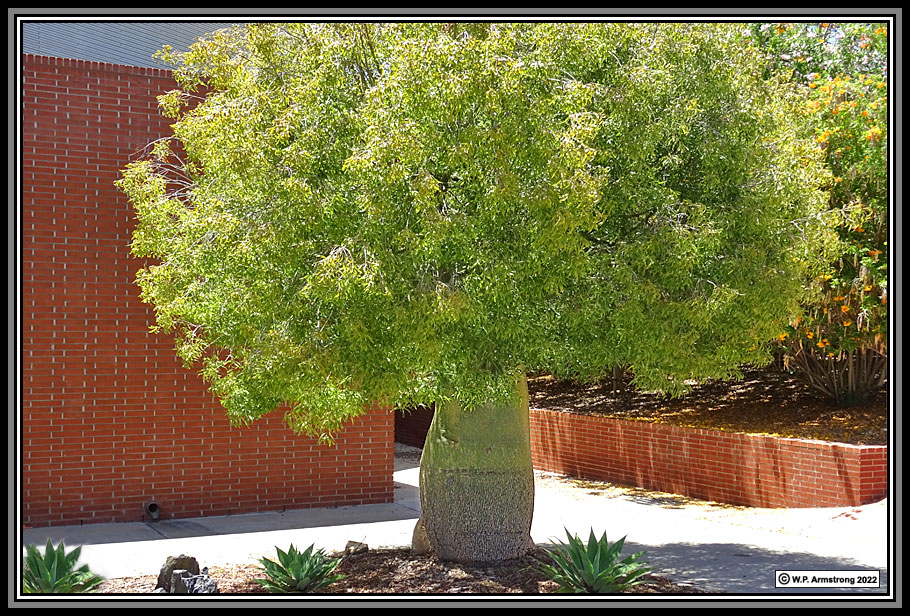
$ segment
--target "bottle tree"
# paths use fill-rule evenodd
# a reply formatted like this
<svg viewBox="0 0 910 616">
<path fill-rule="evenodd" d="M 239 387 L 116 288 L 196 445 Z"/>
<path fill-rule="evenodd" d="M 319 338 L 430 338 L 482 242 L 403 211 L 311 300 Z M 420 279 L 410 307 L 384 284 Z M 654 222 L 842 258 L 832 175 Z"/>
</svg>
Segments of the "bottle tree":
<svg viewBox="0 0 910 616">
<path fill-rule="evenodd" d="M 888 294 L 888 28 L 884 23 L 811 23 L 753 24 L 750 31 L 753 42 L 769 55 L 765 74 L 780 73 L 800 87 L 805 98 L 802 113 L 807 117 L 812 135 L 831 175 L 826 187 L 829 208 L 823 218 L 835 240 L 826 251 L 811 251 L 802 257 L 808 265 L 803 312 L 781 335 L 789 368 L 816 392 L 837 404 L 861 403 L 868 395 L 880 391 L 888 376 L 887 352 Z"/>
<path fill-rule="evenodd" d="M 130 165 L 120 183 L 138 212 L 132 252 L 155 261 L 138 275 L 143 298 L 155 307 L 158 328 L 177 334 L 179 355 L 201 368 L 234 423 L 250 422 L 287 402 L 287 424 L 325 440 L 374 402 L 390 407 L 436 402 L 437 410 L 421 459 L 421 503 L 430 544 L 444 560 L 495 561 L 520 556 L 529 548 L 533 495 L 525 371 L 545 368 L 557 374 L 596 380 L 618 364 L 629 366 L 639 385 L 679 393 L 686 379 L 732 376 L 739 364 L 767 361 L 771 342 L 795 310 L 801 271 L 791 252 L 805 240 L 822 200 L 822 176 L 812 140 L 803 140 L 793 95 L 757 76 L 760 57 L 731 26 L 720 24 L 307 24 L 253 24 L 202 39 L 187 54 L 170 54 L 182 89 L 162 96 L 162 107 L 175 118 L 173 137 L 156 143 L 147 157 Z"/>
</svg>

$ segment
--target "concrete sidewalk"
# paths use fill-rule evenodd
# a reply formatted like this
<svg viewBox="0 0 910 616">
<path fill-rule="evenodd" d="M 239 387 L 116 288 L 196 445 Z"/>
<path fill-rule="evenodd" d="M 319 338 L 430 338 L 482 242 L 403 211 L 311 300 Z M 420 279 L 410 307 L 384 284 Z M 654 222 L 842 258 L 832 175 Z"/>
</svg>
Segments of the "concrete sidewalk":
<svg viewBox="0 0 910 616">
<path fill-rule="evenodd" d="M 885 501 L 864 507 L 808 509 L 763 509 L 730 507 L 637 490 L 619 490 L 598 482 L 571 482 L 553 474 L 537 473 L 535 511 L 531 537 L 540 545 L 565 539 L 565 529 L 586 538 L 592 528 L 598 536 L 605 531 L 611 541 L 627 535 L 625 553 L 646 550 L 645 559 L 658 574 L 711 591 L 749 595 L 798 593 L 808 595 L 849 594 L 888 597 L 889 506 Z M 104 578 L 156 574 L 168 555 L 186 554 L 194 556 L 202 566 L 256 562 L 260 556 L 275 557 L 275 545 L 285 550 L 291 543 L 302 549 L 312 544 L 327 550 L 342 550 L 348 540 L 367 543 L 371 548 L 409 546 L 414 525 L 419 515 L 418 477 L 419 449 L 396 445 L 395 503 L 163 521 L 25 529 L 23 542 L 43 546 L 49 536 L 54 543 L 64 539 L 67 549 L 82 545 L 82 562 Z M 775 571 L 880 571 L 880 588 L 775 588 Z"/>
</svg>

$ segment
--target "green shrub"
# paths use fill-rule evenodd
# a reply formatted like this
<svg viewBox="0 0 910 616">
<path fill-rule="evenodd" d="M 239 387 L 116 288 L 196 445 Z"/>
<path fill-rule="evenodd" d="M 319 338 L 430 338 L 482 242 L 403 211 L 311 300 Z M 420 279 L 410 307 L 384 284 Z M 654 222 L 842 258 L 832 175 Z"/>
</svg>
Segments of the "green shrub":
<svg viewBox="0 0 910 616">
<path fill-rule="evenodd" d="M 49 538 L 43 555 L 36 546 L 30 545 L 26 546 L 26 554 L 23 573 L 23 592 L 28 593 L 73 593 L 88 592 L 105 580 L 90 571 L 87 564 L 76 569 L 75 565 L 79 558 L 81 546 L 66 554 L 63 540 L 55 550 Z"/>
<path fill-rule="evenodd" d="M 340 563 L 342 559 L 328 559 L 325 553 L 321 550 L 313 551 L 313 544 L 301 553 L 291 544 L 289 551 L 285 552 L 276 547 L 278 555 L 278 562 L 262 557 L 259 562 L 263 565 L 261 569 L 270 579 L 256 579 L 258 583 L 273 593 L 303 593 L 312 592 L 342 579 L 346 576 L 333 573 Z"/>
<path fill-rule="evenodd" d="M 561 549 L 547 552 L 553 561 L 552 565 L 542 561 L 539 569 L 553 581 L 559 584 L 558 593 L 578 593 L 599 594 L 624 592 L 633 586 L 642 583 L 641 577 L 652 570 L 638 561 L 644 552 L 639 552 L 618 561 L 626 537 L 612 544 L 609 543 L 605 532 L 598 541 L 592 528 L 587 545 L 576 535 L 570 535 L 567 530 L 568 544 L 560 543 Z"/>
</svg>

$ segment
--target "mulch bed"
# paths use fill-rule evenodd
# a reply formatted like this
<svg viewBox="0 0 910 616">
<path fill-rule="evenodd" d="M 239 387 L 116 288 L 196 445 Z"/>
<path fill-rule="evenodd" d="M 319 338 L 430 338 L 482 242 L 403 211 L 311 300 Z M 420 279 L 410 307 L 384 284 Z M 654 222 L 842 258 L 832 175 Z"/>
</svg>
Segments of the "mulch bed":
<svg viewBox="0 0 910 616">
<path fill-rule="evenodd" d="M 556 593 L 557 586 L 536 569 L 537 559 L 546 559 L 546 551 L 536 547 L 526 558 L 493 566 L 471 566 L 441 562 L 431 555 L 417 556 L 404 548 L 370 550 L 345 557 L 336 571 L 348 577 L 317 592 L 316 595 L 363 594 L 416 595 L 476 594 L 489 595 L 535 595 Z M 254 580 L 264 576 L 257 565 L 238 565 L 226 567 L 211 567 L 208 574 L 217 581 L 220 594 L 262 595 L 270 594 Z M 655 575 L 644 577 L 644 583 L 629 589 L 628 594 L 704 594 L 704 592 L 688 585 L 675 584 L 669 579 Z M 107 580 L 96 591 L 107 594 L 152 593 L 158 576 L 145 576 Z"/>
<path fill-rule="evenodd" d="M 737 382 L 716 381 L 694 386 L 689 394 L 675 400 L 658 394 L 636 391 L 625 375 L 620 379 L 618 391 L 614 391 L 611 381 L 589 385 L 558 380 L 546 375 L 528 379 L 531 407 L 561 412 L 607 416 L 616 418 L 691 427 L 868 445 L 886 445 L 888 440 L 888 398 L 886 389 L 878 392 L 859 405 L 848 407 L 838 407 L 815 394 L 805 385 L 774 366 L 744 371 L 744 378 Z"/>
</svg>

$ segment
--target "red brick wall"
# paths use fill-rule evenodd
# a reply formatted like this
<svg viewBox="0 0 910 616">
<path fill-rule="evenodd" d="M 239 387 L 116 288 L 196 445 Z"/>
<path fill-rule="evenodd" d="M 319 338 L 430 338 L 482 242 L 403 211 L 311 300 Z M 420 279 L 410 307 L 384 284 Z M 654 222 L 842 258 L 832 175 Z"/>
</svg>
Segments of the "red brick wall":
<svg viewBox="0 0 910 616">
<path fill-rule="evenodd" d="M 532 450 L 536 468 L 581 477 L 617 482 L 719 502 L 762 507 L 813 507 L 858 505 L 884 498 L 887 490 L 887 448 L 742 434 L 537 410 L 531 412 Z"/>
<path fill-rule="evenodd" d="M 887 493 L 887 446 L 861 446 L 688 428 L 531 409 L 531 447 L 535 468 L 572 476 L 614 482 L 720 502 L 761 507 L 800 507 L 851 506 L 877 501 Z M 413 440 L 420 426 L 428 425 L 432 412 L 422 411 L 396 421 L 396 434 L 405 433 Z"/>
<path fill-rule="evenodd" d="M 394 438 L 396 442 L 416 447 L 423 447 L 426 437 L 433 415 L 433 407 L 415 407 L 417 408 L 396 411 L 395 416 Z"/>
<path fill-rule="evenodd" d="M 22 205 L 21 209 L 22 369 L 22 521 L 31 526 L 141 520 L 145 502 L 158 501 L 163 518 L 231 514 L 288 508 L 388 502 L 393 499 L 393 414 L 375 409 L 343 431 L 333 449 L 296 435 L 283 425 L 280 411 L 243 430 L 230 427 L 220 406 L 194 371 L 184 369 L 175 355 L 172 338 L 148 333 L 154 312 L 140 301 L 134 278 L 142 263 L 128 254 L 134 213 L 114 184 L 121 170 L 150 141 L 169 132 L 169 120 L 159 115 L 155 96 L 175 86 L 167 71 L 34 56 L 22 56 Z"/>
</svg>

